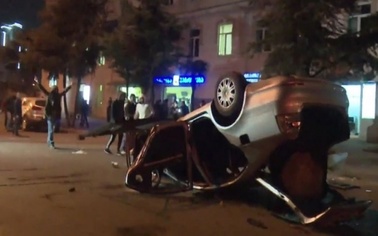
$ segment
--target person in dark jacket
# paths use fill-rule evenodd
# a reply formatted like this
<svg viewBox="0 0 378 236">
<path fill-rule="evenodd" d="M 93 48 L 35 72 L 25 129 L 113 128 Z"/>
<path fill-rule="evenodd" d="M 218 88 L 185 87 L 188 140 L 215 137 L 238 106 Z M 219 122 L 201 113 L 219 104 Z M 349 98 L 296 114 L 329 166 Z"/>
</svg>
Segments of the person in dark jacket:
<svg viewBox="0 0 378 236">
<path fill-rule="evenodd" d="M 113 102 L 113 101 L 111 97 L 109 97 L 107 108 L 107 122 L 110 122 L 111 120 L 111 109 Z"/>
<path fill-rule="evenodd" d="M 7 131 L 11 131 L 12 129 L 12 123 L 13 105 L 14 101 L 16 98 L 16 96 L 14 95 L 10 97 L 4 102 L 4 108 L 5 122 L 5 126 Z"/>
<path fill-rule="evenodd" d="M 181 112 L 181 115 L 184 116 L 188 114 L 189 112 L 189 108 L 186 104 L 184 100 L 183 102 L 182 100 L 180 108 Z"/>
<path fill-rule="evenodd" d="M 83 97 L 81 101 L 80 112 L 80 127 L 82 127 L 86 126 L 86 128 L 89 128 L 88 116 L 90 108 L 87 101 Z"/>
<path fill-rule="evenodd" d="M 51 92 L 49 92 L 39 83 L 38 79 L 35 79 L 34 81 L 42 92 L 47 96 L 47 100 L 45 110 L 45 115 L 46 117 L 48 130 L 47 141 L 49 147 L 55 149 L 54 137 L 54 133 L 55 127 L 60 122 L 61 116 L 62 107 L 61 104 L 62 96 L 63 96 L 71 89 L 72 85 L 68 86 L 64 91 L 60 93 L 58 88 L 57 86 L 53 86 Z"/>
<path fill-rule="evenodd" d="M 125 103 L 126 95 L 125 93 L 121 92 L 118 98 L 112 103 L 111 110 L 111 121 L 109 122 L 116 124 L 123 124 L 125 120 L 125 116 L 124 107 Z M 118 137 L 117 152 L 118 155 L 120 155 L 122 150 L 120 150 L 122 145 L 123 138 L 123 134 L 122 133 L 118 133 L 116 134 L 112 134 L 105 148 L 104 152 L 108 154 L 112 154 L 110 147 L 112 145 L 116 138 L 117 135 Z"/>
<path fill-rule="evenodd" d="M 18 93 L 17 92 L 16 97 L 13 102 L 13 115 L 12 113 L 13 121 L 13 133 L 15 136 L 19 136 L 19 132 L 21 119 L 22 115 L 22 102 L 20 97 L 20 93 Z"/>
</svg>

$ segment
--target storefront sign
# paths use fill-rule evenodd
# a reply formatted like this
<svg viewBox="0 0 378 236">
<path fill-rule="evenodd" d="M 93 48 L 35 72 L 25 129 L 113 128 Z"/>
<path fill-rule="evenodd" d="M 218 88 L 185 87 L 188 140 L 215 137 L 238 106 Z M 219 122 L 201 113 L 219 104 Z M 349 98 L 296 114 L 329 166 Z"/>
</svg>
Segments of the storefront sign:
<svg viewBox="0 0 378 236">
<path fill-rule="evenodd" d="M 167 85 L 180 86 L 190 85 L 192 83 L 193 77 L 195 81 L 195 84 L 201 84 L 205 83 L 205 77 L 203 76 L 194 76 L 196 77 L 190 76 L 175 76 L 171 77 L 158 77 L 154 78 L 154 83 L 157 84 Z"/>
<path fill-rule="evenodd" d="M 249 72 L 248 73 L 244 73 L 244 76 L 248 82 L 253 83 L 258 82 L 260 80 L 261 74 L 257 72 L 252 72 L 254 73 Z"/>
</svg>

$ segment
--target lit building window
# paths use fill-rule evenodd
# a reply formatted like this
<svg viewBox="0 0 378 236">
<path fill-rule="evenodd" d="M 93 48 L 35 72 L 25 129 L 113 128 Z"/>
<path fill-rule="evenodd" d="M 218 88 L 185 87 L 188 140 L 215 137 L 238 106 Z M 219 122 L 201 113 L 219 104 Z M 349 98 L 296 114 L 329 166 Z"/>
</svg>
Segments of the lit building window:
<svg viewBox="0 0 378 236">
<path fill-rule="evenodd" d="M 99 64 L 101 65 L 105 65 L 106 61 L 105 57 L 103 56 L 101 56 L 99 60 Z"/>
<path fill-rule="evenodd" d="M 363 84 L 362 97 L 362 118 L 365 119 L 373 119 L 375 118 L 376 100 L 376 83 L 370 83 L 368 84 Z"/>
<path fill-rule="evenodd" d="M 97 98 L 97 105 L 99 106 L 103 104 L 103 96 L 104 98 L 103 89 L 103 85 L 100 85 L 99 88 L 98 95 L 96 96 Z"/>
<path fill-rule="evenodd" d="M 101 65 L 105 65 L 106 61 L 105 57 L 103 53 L 104 52 L 100 52 L 98 59 L 98 65 L 103 66 Z"/>
<path fill-rule="evenodd" d="M 219 25 L 218 45 L 218 55 L 224 56 L 227 55 L 231 55 L 232 53 L 232 40 L 233 24 L 231 23 L 226 23 L 228 24 L 223 24 Z"/>
</svg>

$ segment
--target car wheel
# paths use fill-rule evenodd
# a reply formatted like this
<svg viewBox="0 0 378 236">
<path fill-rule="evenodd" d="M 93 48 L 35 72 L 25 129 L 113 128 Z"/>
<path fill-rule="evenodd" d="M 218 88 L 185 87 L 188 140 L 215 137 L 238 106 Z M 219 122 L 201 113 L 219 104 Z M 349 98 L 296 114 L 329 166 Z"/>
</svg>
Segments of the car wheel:
<svg viewBox="0 0 378 236">
<path fill-rule="evenodd" d="M 312 150 L 305 148 L 301 148 L 297 142 L 290 142 L 278 149 L 278 150 L 273 157 L 269 166 L 270 171 L 272 175 L 274 183 L 283 191 L 289 195 L 293 200 L 302 202 L 305 201 L 316 201 L 321 199 L 325 196 L 327 188 L 326 178 L 327 176 L 327 153 L 320 152 L 317 150 Z"/>
<path fill-rule="evenodd" d="M 244 97 L 245 89 L 248 83 L 247 82 L 242 74 L 235 72 L 231 72 L 221 77 L 216 85 L 216 89 L 213 104 L 218 117 L 219 122 L 222 125 L 229 125 L 233 123 L 237 118 L 240 114 L 244 101 Z"/>
</svg>

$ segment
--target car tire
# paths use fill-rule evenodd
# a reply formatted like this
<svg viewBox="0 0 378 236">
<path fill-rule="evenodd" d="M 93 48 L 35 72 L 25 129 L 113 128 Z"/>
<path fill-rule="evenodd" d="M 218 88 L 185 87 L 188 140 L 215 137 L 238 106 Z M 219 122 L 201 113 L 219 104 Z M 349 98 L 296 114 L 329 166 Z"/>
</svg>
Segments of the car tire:
<svg viewBox="0 0 378 236">
<path fill-rule="evenodd" d="M 231 72 L 220 77 L 216 85 L 215 94 L 212 104 L 212 110 L 215 115 L 214 117 L 219 124 L 225 126 L 230 125 L 236 121 L 240 114 L 243 106 L 244 100 L 245 89 L 248 83 L 243 75 L 237 72 Z"/>
</svg>

